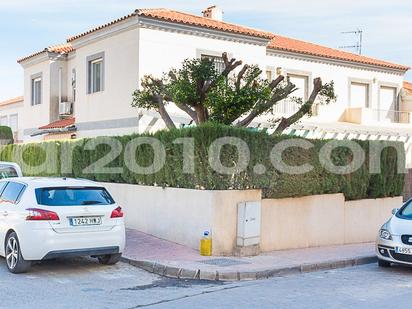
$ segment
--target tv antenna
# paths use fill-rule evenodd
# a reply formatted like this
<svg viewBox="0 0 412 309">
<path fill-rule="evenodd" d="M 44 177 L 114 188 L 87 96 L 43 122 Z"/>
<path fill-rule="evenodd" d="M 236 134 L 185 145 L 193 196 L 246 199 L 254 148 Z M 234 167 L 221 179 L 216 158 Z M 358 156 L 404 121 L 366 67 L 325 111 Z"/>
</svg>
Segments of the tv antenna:
<svg viewBox="0 0 412 309">
<path fill-rule="evenodd" d="M 357 40 L 356 44 L 353 45 L 341 46 L 338 48 L 349 49 L 355 49 L 358 54 L 361 55 L 362 53 L 362 48 L 363 32 L 361 29 L 357 28 L 357 30 L 351 31 L 345 31 L 340 33 L 343 34 L 353 34 L 357 36 Z"/>
</svg>

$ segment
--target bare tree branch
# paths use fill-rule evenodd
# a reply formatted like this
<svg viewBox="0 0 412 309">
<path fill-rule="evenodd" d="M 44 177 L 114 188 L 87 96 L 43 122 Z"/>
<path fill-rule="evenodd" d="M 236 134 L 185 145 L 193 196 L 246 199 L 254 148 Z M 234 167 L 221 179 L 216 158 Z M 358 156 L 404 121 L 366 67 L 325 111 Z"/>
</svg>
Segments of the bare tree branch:
<svg viewBox="0 0 412 309">
<path fill-rule="evenodd" d="M 297 90 L 294 84 L 288 83 L 285 88 L 278 89 L 278 91 L 275 91 L 271 99 L 265 102 L 258 102 L 253 110 L 243 119 L 236 123 L 236 126 L 241 127 L 246 127 L 258 116 L 266 112 L 271 108 L 278 102 L 288 97 L 292 93 Z M 278 85 L 283 79 L 279 77 L 275 80 Z"/>
<path fill-rule="evenodd" d="M 238 74 L 237 77 L 235 85 L 236 90 L 238 91 L 240 88 L 241 82 L 245 73 L 249 67 L 247 64 L 245 64 Z"/>
<path fill-rule="evenodd" d="M 316 98 L 323 87 L 321 78 L 316 78 L 314 81 L 314 87 L 312 92 L 309 98 L 301 107 L 298 111 L 289 117 L 288 118 L 282 117 L 279 124 L 275 130 L 273 134 L 281 134 L 286 128 L 295 123 L 299 120 L 310 111 Z"/>
<path fill-rule="evenodd" d="M 163 103 L 163 98 L 157 94 L 156 99 L 158 107 L 158 111 L 160 115 L 165 123 L 167 127 L 167 128 L 171 129 L 176 128 L 176 127 L 173 121 L 168 113 L 165 108 L 164 101 Z"/>
<path fill-rule="evenodd" d="M 269 88 L 272 90 L 276 88 L 285 78 L 283 75 L 279 75 L 278 77 L 269 84 Z"/>
<path fill-rule="evenodd" d="M 180 109 L 188 114 L 196 124 L 198 124 L 198 120 L 197 113 L 191 108 L 188 105 L 184 104 L 179 104 L 175 103 L 176 106 Z"/>
</svg>

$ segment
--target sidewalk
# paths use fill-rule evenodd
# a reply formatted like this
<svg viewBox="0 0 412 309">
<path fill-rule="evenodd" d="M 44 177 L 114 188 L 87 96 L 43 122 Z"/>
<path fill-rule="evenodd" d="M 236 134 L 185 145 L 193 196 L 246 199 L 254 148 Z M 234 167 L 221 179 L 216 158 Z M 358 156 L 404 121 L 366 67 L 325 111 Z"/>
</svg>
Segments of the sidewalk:
<svg viewBox="0 0 412 309">
<path fill-rule="evenodd" d="M 376 262 L 374 251 L 374 243 L 370 243 L 313 248 L 276 251 L 266 253 L 253 257 L 208 257 L 200 256 L 196 250 L 177 244 L 134 230 L 127 229 L 127 245 L 122 260 L 135 266 L 157 274 L 173 278 L 231 281 L 244 280 L 253 280 L 298 273 L 338 268 Z"/>
</svg>

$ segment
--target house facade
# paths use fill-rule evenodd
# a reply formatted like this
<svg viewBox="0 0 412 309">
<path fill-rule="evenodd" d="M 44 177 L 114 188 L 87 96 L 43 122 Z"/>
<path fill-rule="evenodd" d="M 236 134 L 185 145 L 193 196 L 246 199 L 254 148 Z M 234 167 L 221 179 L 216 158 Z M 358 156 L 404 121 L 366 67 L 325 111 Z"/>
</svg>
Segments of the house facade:
<svg viewBox="0 0 412 309">
<path fill-rule="evenodd" d="M 388 132 L 388 137 L 396 133 L 408 138 L 412 131 L 410 113 L 412 109 L 412 93 L 404 88 L 404 76 L 408 67 L 362 56 L 266 32 L 224 22 L 222 11 L 215 7 L 209 7 L 200 16 L 164 9 L 142 9 L 106 24 L 70 38 L 63 44 L 49 47 L 44 50 L 18 60 L 24 70 L 24 98 L 9 112 L 19 115 L 15 131 L 20 141 L 26 141 L 60 138 L 77 138 L 101 135 L 118 135 L 136 132 L 154 131 L 165 127 L 157 112 L 131 108 L 132 94 L 139 86 L 141 78 L 148 74 L 159 76 L 170 68 L 179 66 L 184 59 L 198 57 L 212 57 L 218 67 L 223 65 L 221 56 L 223 52 L 246 63 L 259 65 L 268 79 L 274 79 L 280 74 L 287 76 L 300 88 L 294 95 L 306 99 L 311 91 L 313 79 L 320 76 L 325 83 L 333 80 L 338 98 L 336 102 L 325 106 L 316 105 L 313 117 L 304 120 L 294 129 L 298 132 L 322 132 L 321 137 L 331 133 Z M 277 105 L 273 111 L 274 116 L 288 115 L 297 110 L 296 103 L 286 100 Z M 170 112 L 175 121 L 182 124 L 190 123 L 190 119 L 178 109 L 169 104 Z M 251 126 L 268 126 L 267 116 L 256 120 Z M 0 103 L 0 117 L 4 117 L 6 111 Z"/>
</svg>

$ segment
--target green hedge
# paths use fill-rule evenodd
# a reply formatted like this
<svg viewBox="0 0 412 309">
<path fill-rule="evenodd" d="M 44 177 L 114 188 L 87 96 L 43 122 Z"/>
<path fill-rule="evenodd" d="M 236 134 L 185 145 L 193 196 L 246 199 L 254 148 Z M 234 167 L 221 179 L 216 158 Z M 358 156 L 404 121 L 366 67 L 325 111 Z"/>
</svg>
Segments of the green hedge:
<svg viewBox="0 0 412 309">
<path fill-rule="evenodd" d="M 344 175 L 334 174 L 327 171 L 319 160 L 319 150 L 328 140 L 307 140 L 315 146 L 307 150 L 294 147 L 284 150 L 283 157 L 287 164 L 296 165 L 310 163 L 314 168 L 305 174 L 291 175 L 276 170 L 270 160 L 270 153 L 276 143 L 293 137 L 287 136 L 274 137 L 262 132 L 210 124 L 201 126 L 167 131 L 160 131 L 154 134 L 130 135 L 115 137 L 115 141 L 123 146 L 115 149 L 123 148 L 119 156 L 112 153 L 107 167 L 120 169 L 113 173 L 96 173 L 92 168 L 85 172 L 85 168 L 110 153 L 111 147 L 100 143 L 104 137 L 82 139 L 73 141 L 45 142 L 38 144 L 13 145 L 3 146 L 0 153 L 0 161 L 15 161 L 22 166 L 24 175 L 81 177 L 98 181 L 174 187 L 218 190 L 259 188 L 263 190 L 264 196 L 268 198 L 279 198 L 343 192 L 347 200 L 393 196 L 402 195 L 404 181 L 404 174 L 395 173 L 398 160 L 404 161 L 404 154 L 399 159 L 395 147 L 404 147 L 398 142 L 357 141 L 368 159 L 371 143 L 385 143 L 381 158 L 381 174 L 370 174 L 368 160 L 355 172 Z M 241 138 L 250 148 L 250 162 L 244 171 L 230 175 L 221 174 L 213 170 L 208 163 L 208 151 L 211 143 L 218 138 L 227 136 Z M 137 137 L 154 137 L 161 141 L 166 150 L 166 163 L 161 170 L 147 175 L 134 173 L 127 168 L 124 159 L 124 149 L 126 144 Z M 182 137 L 194 138 L 194 173 L 188 174 L 183 172 L 183 144 L 173 142 Z M 135 155 L 136 162 L 142 166 L 150 166 L 153 160 L 153 149 L 149 144 L 138 146 Z M 332 161 L 337 165 L 345 165 L 352 160 L 353 153 L 346 147 L 338 147 L 332 153 Z M 233 167 L 239 154 L 234 146 L 227 145 L 222 148 L 220 158 L 224 166 Z M 262 174 L 255 173 L 254 168 L 258 163 L 266 167 L 266 172 Z M 60 171 L 70 158 L 73 162 L 73 168 Z M 57 156 L 46 156 L 46 152 L 56 152 Z M 66 157 L 64 153 L 73 153 Z M 45 168 L 39 170 L 43 163 Z"/>
<path fill-rule="evenodd" d="M 13 134 L 11 128 L 7 126 L 0 126 L 0 145 L 4 145 L 13 144 L 14 142 Z"/>
</svg>

